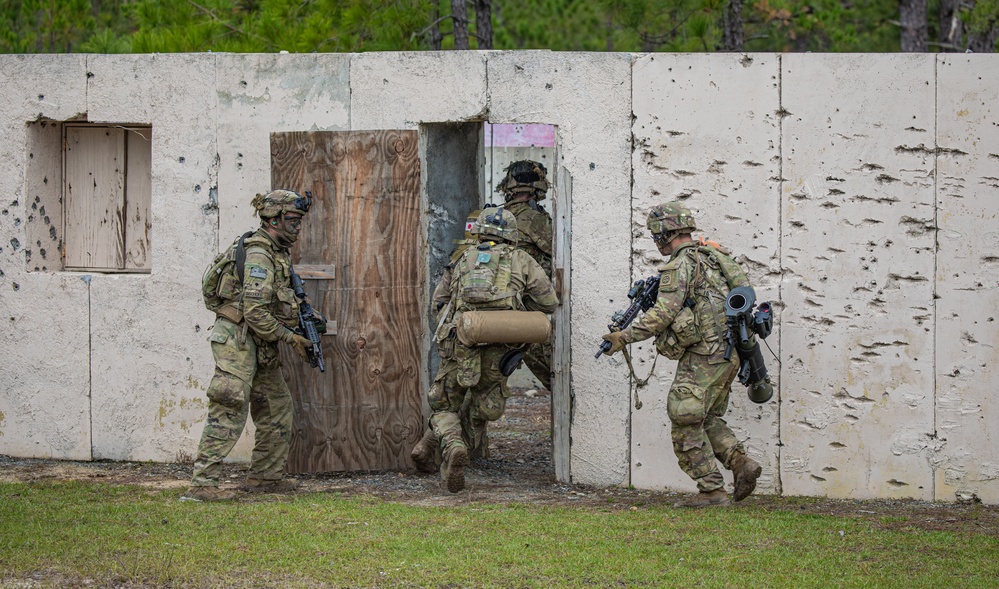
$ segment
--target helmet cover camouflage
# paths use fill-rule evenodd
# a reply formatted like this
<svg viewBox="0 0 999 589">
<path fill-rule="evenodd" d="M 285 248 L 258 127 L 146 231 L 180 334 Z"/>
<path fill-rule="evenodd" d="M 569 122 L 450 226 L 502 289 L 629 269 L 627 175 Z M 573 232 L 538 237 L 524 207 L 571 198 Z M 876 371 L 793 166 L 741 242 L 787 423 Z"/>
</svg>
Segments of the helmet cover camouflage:
<svg viewBox="0 0 999 589">
<path fill-rule="evenodd" d="M 286 213 L 296 213 L 304 216 L 308 212 L 312 202 L 312 196 L 310 192 L 306 192 L 304 197 L 294 191 L 278 189 L 266 194 L 257 194 L 251 202 L 256 214 L 263 219 L 277 217 Z"/>
<path fill-rule="evenodd" d="M 547 180 L 547 170 L 542 163 L 530 160 L 521 160 L 513 162 L 505 169 L 506 175 L 497 187 L 497 192 L 504 193 L 507 201 L 523 193 L 534 195 L 539 200 L 543 199 L 551 185 Z"/>
<path fill-rule="evenodd" d="M 516 217 L 510 212 L 501 206 L 497 208 L 490 207 L 483 209 L 479 214 L 472 232 L 482 241 L 491 237 L 504 240 L 515 245 L 519 236 L 517 229 Z"/>
<path fill-rule="evenodd" d="M 465 240 L 473 241 L 475 237 L 474 233 L 475 229 L 475 225 L 481 212 L 481 209 L 477 209 L 470 212 L 466 219 L 464 237 Z"/>
<path fill-rule="evenodd" d="M 697 229 L 690 210 L 684 205 L 677 202 L 669 202 L 652 207 L 647 217 L 647 226 L 653 236 L 683 233 L 689 233 Z"/>
</svg>

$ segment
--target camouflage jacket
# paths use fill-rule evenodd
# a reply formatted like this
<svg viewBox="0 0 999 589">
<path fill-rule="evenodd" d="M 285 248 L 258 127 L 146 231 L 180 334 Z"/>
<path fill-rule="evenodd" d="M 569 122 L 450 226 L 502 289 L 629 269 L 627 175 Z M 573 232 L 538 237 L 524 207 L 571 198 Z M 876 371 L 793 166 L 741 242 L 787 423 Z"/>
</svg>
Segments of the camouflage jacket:
<svg viewBox="0 0 999 589">
<path fill-rule="evenodd" d="M 700 246 L 695 242 L 681 244 L 673 253 L 668 263 L 660 269 L 660 286 L 656 304 L 635 323 L 624 331 L 626 341 L 634 342 L 656 337 L 658 349 L 661 339 L 677 337 L 676 331 L 682 331 L 680 339 L 687 342 L 686 351 L 707 355 L 716 353 L 725 346 L 726 322 L 724 304 L 730 290 L 736 286 L 749 286 L 749 281 L 739 265 L 727 254 L 709 246 Z M 691 319 L 679 325 L 678 317 L 687 307 L 692 311 L 684 317 Z"/>
<path fill-rule="evenodd" d="M 299 303 L 291 284 L 291 258 L 288 249 L 281 247 L 262 229 L 258 229 L 253 235 L 245 240 L 246 258 L 244 269 L 244 283 L 242 295 L 243 316 L 248 325 L 259 338 L 270 342 L 282 340 L 290 330 L 289 325 L 297 325 Z"/>
<path fill-rule="evenodd" d="M 505 207 L 516 217 L 519 236 L 517 247 L 525 251 L 540 264 L 548 277 L 552 277 L 552 243 L 553 239 L 552 220 L 548 213 L 543 210 L 536 210 L 529 205 L 527 201 L 510 202 Z"/>
</svg>

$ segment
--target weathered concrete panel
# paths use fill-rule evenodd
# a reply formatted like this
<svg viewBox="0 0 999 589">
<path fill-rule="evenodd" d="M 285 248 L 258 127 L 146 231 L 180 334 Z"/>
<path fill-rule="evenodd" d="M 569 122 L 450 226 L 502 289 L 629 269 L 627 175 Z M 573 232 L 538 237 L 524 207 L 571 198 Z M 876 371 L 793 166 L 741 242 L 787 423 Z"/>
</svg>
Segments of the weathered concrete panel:
<svg viewBox="0 0 999 589">
<path fill-rule="evenodd" d="M 93 121 L 152 124 L 152 273 L 138 276 L 94 275 L 91 331 L 101 344 L 93 349 L 93 455 L 111 459 L 173 460 L 180 454 L 194 454 L 204 417 L 204 389 L 212 373 L 212 360 L 204 337 L 213 320 L 200 301 L 200 279 L 204 269 L 217 250 L 217 204 L 218 168 L 215 55 L 174 55 L 89 56 L 89 114 Z M 173 420 L 174 427 L 164 427 L 159 420 Z M 155 366 L 159 369 L 135 370 L 140 366 Z M 127 422 L 135 428 L 122 430 L 121 424 Z"/>
<path fill-rule="evenodd" d="M 987 503 L 999 504 L 999 405 L 995 401 L 996 385 L 999 381 L 999 332 L 995 323 L 999 306 L 999 197 L 999 89 L 994 82 L 999 78 L 999 69 L 995 55 L 946 55 L 937 60 L 937 221 L 939 228 L 936 285 L 937 293 L 936 358 L 936 431 L 939 450 L 934 457 L 935 499 L 948 501 L 976 496 Z M 931 148 L 931 144 L 908 146 L 915 149 Z"/>
<path fill-rule="evenodd" d="M 485 119 L 487 109 L 486 92 L 486 57 L 490 52 L 470 51 L 447 51 L 443 52 L 356 53 L 351 57 L 350 82 L 350 128 L 354 130 L 413 129 L 420 123 L 455 122 Z"/>
<path fill-rule="evenodd" d="M 679 199 L 692 209 L 699 231 L 695 233 L 716 240 L 733 250 L 751 278 L 759 301 L 779 299 L 780 158 L 779 149 L 779 57 L 770 55 L 699 55 L 659 54 L 644 56 L 634 64 L 633 81 L 635 119 L 634 126 L 632 235 L 634 252 L 632 280 L 644 279 L 665 263 L 645 227 L 646 216 L 652 205 Z M 666 399 L 677 363 L 660 357 L 648 387 L 638 390 L 644 406 L 632 412 L 632 483 L 639 487 L 696 490 L 694 483 L 679 469 L 672 447 Z M 763 492 L 778 490 L 778 394 L 765 406 L 749 402 L 745 387 L 735 382 L 726 419 L 737 436 L 746 443 L 749 454 L 765 467 L 757 487 Z M 633 347 L 639 378 L 646 377 L 656 352 L 651 340 Z M 777 362 L 763 349 L 776 391 L 779 383 Z M 778 349 L 776 333 L 766 340 L 776 353 Z M 624 305 L 624 284 L 618 297 Z"/>
<path fill-rule="evenodd" d="M 87 71 L 85 55 L 6 55 L 0 62 L 0 79 L 3 83 L 3 100 L 0 105 L 4 123 L 20 126 L 24 122 L 42 119 L 65 120 L 79 118 L 86 114 L 86 81 Z"/>
<path fill-rule="evenodd" d="M 227 54 L 218 56 L 216 66 L 219 126 L 217 131 L 219 150 L 219 249 L 226 248 L 234 237 L 259 224 L 249 203 L 256 193 L 271 189 L 270 133 L 277 132 L 321 130 L 347 130 L 349 126 L 350 89 L 348 76 L 351 56 L 343 54 L 282 55 L 264 54 L 245 55 Z"/>
<path fill-rule="evenodd" d="M 27 233 L 32 197 L 25 192 L 25 173 L 30 155 L 27 128 L 28 121 L 72 118 L 86 111 L 86 69 L 84 56 L 12 55 L 0 58 L 0 169 L 0 193 L 5 195 L 0 203 L 0 306 L 3 310 L 0 352 L 6 366 L 0 373 L 0 454 L 67 459 L 90 459 L 90 438 L 88 276 L 29 272 L 25 252 L 38 249 Z M 60 160 L 61 141 L 46 143 L 58 153 L 39 153 L 39 158 Z"/>
<path fill-rule="evenodd" d="M 91 286 L 93 341 L 122 343 L 94 347 L 92 364 L 94 459 L 172 461 L 194 454 L 207 408 L 207 401 L 204 394 L 211 376 L 211 369 L 205 370 L 205 357 L 211 358 L 207 336 L 209 325 L 205 327 L 184 325 L 190 330 L 186 337 L 163 338 L 163 331 L 177 331 L 166 327 L 184 318 L 200 314 L 199 301 L 194 297 L 176 298 L 169 306 L 169 317 L 147 308 L 157 302 L 157 291 L 163 288 L 145 275 L 103 275 L 95 277 Z"/>
<path fill-rule="evenodd" d="M 933 390 L 934 162 L 931 150 L 909 150 L 906 146 L 933 143 L 934 120 L 934 59 L 932 55 L 869 55 L 858 61 L 835 55 L 784 55 L 782 59 L 783 155 L 783 268 L 782 357 L 781 474 L 785 494 L 862 498 L 871 497 L 933 498 L 929 455 L 933 437 Z"/>
<path fill-rule="evenodd" d="M 571 475 L 574 482 L 606 485 L 628 483 L 628 460 L 629 402 L 627 385 L 619 370 L 608 370 L 609 360 L 593 358 L 610 315 L 624 298 L 622 290 L 629 284 L 630 228 L 630 172 L 631 62 L 630 55 L 535 52 L 491 53 L 488 65 L 490 121 L 494 123 L 540 123 L 557 125 L 558 158 L 549 171 L 550 178 L 558 178 L 555 168 L 564 167 L 572 177 L 572 227 L 571 264 L 573 293 L 565 293 L 563 304 L 571 304 L 571 372 L 574 409 L 572 420 Z"/>
<path fill-rule="evenodd" d="M 4 359 L 5 369 L 0 372 L 0 453 L 16 456 L 80 460 L 91 460 L 91 420 L 89 379 L 88 284 L 89 276 L 83 275 L 37 273 L 26 279 L 5 274 L 12 260 L 6 253 L 9 249 L 6 241 L 3 245 L 4 276 L 0 277 L 3 336 L 0 346 L 0 354 Z M 14 261 L 23 265 L 23 258 Z"/>
</svg>

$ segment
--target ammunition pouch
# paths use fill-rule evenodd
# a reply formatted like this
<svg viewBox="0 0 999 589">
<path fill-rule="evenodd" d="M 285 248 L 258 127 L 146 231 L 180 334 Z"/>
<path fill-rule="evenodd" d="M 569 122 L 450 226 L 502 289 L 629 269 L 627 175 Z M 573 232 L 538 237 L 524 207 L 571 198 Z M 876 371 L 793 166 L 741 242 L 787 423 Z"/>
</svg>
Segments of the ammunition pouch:
<svg viewBox="0 0 999 589">
<path fill-rule="evenodd" d="M 470 348 L 463 345 L 454 345 L 453 357 L 457 364 L 457 381 L 460 387 L 471 387 L 477 385 L 481 377 L 481 354 L 479 349 L 475 348 Z"/>
<path fill-rule="evenodd" d="M 217 316 L 223 317 L 235 324 L 238 325 L 243 321 L 243 314 L 236 304 L 232 302 L 225 304 L 217 309 L 216 310 Z"/>
<path fill-rule="evenodd" d="M 535 311 L 468 311 L 461 314 L 456 329 L 458 340 L 465 346 L 475 346 L 491 344 L 519 344 L 542 343 L 549 340 L 552 327 L 546 314 Z"/>
<path fill-rule="evenodd" d="M 656 338 L 655 345 L 658 352 L 669 359 L 678 360 L 688 348 L 701 342 L 703 338 L 698 326 L 694 311 L 691 304 L 685 304 L 666 330 Z"/>
<path fill-rule="evenodd" d="M 655 345 L 657 352 L 671 360 L 679 360 L 686 350 L 686 346 L 680 346 L 678 336 L 670 326 L 669 328 L 655 339 Z"/>
<path fill-rule="evenodd" d="M 690 306 L 684 306 L 674 319 L 670 326 L 676 337 L 677 343 L 681 348 L 686 348 L 698 343 L 702 340 L 702 336 L 698 328 L 694 313 Z"/>
</svg>

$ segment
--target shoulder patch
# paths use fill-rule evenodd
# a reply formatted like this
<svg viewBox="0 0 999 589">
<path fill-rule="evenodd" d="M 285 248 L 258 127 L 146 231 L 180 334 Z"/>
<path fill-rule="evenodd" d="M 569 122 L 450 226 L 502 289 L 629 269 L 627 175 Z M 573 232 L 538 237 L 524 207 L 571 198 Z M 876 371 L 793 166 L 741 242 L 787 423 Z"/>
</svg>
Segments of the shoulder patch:
<svg viewBox="0 0 999 589">
<path fill-rule="evenodd" d="M 676 268 L 667 266 L 661 270 L 660 279 L 660 292 L 671 292 L 677 290 Z"/>
<path fill-rule="evenodd" d="M 249 272 L 249 276 L 253 278 L 266 279 L 268 274 L 266 269 L 259 267 L 252 267 Z"/>
</svg>

